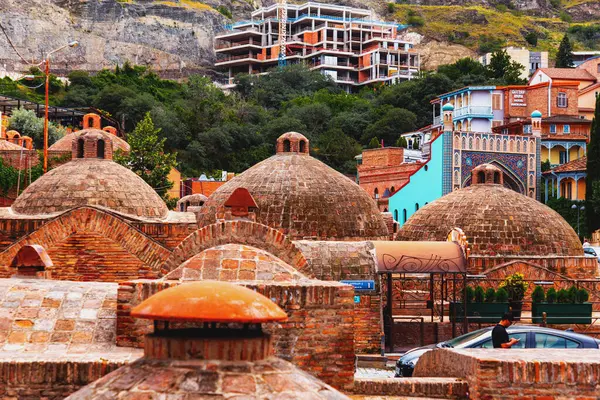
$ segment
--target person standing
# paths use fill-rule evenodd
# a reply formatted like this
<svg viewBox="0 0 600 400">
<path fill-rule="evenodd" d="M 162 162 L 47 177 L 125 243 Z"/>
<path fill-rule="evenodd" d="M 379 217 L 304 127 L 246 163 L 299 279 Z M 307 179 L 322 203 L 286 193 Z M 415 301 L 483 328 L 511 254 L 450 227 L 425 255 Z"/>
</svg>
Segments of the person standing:
<svg viewBox="0 0 600 400">
<path fill-rule="evenodd" d="M 501 321 L 493 328 L 492 333 L 492 342 L 494 348 L 510 348 L 521 340 L 514 338 L 510 339 L 506 329 L 511 325 L 513 321 L 513 317 L 511 313 L 505 313 L 502 317 Z"/>
</svg>

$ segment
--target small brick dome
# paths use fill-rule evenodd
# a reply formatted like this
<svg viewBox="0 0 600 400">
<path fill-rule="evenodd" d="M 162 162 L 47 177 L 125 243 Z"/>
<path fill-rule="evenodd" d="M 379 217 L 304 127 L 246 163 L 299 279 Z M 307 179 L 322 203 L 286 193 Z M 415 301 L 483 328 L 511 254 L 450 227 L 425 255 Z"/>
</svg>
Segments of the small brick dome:
<svg viewBox="0 0 600 400">
<path fill-rule="evenodd" d="M 462 228 L 471 245 L 471 255 L 480 256 L 583 256 L 583 248 L 578 236 L 569 224 L 555 211 L 536 200 L 520 194 L 499 184 L 485 182 L 481 184 L 475 184 L 448 194 L 420 209 L 403 225 L 396 236 L 396 240 L 407 241 L 446 241 L 449 232 L 455 227 Z M 480 173 L 494 173 L 493 169 L 483 166 L 478 171 L 472 171 L 474 175 Z"/>
<path fill-rule="evenodd" d="M 120 150 L 126 153 L 130 153 L 130 145 L 126 141 L 111 133 L 100 129 L 91 128 L 89 129 L 85 129 L 67 134 L 58 140 L 47 149 L 50 151 L 72 151 L 73 141 L 80 136 L 93 132 L 100 132 L 100 134 L 105 134 L 107 139 L 112 143 L 112 147 L 114 151 Z"/>
<path fill-rule="evenodd" d="M 159 219 L 165 218 L 168 213 L 168 209 L 163 201 L 150 186 L 132 171 L 110 160 L 93 158 L 83 158 L 73 160 L 56 168 L 51 170 L 31 184 L 15 201 L 11 207 L 13 211 L 20 214 L 35 215 L 51 214 L 68 210 L 76 207 L 89 205 L 105 207 L 120 213 L 136 217 Z"/>
<path fill-rule="evenodd" d="M 235 190 L 239 188 L 246 188 L 254 199 L 258 207 L 256 211 L 256 222 L 281 230 L 292 239 L 351 240 L 387 239 L 388 230 L 376 204 L 364 190 L 351 180 L 308 154 L 308 141 L 303 135 L 296 133 L 289 133 L 281 136 L 277 143 L 277 154 L 255 165 L 226 183 L 211 195 L 198 214 L 200 227 L 214 223 L 224 215 L 225 204 Z M 300 149 L 302 141 L 306 141 L 305 148 Z M 290 142 L 287 149 L 286 139 Z"/>
</svg>

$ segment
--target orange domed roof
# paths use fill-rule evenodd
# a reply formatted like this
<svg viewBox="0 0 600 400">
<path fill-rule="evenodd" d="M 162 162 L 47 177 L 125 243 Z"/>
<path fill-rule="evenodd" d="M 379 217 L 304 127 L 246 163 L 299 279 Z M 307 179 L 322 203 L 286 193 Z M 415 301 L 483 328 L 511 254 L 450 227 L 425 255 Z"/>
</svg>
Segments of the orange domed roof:
<svg viewBox="0 0 600 400">
<path fill-rule="evenodd" d="M 114 152 L 120 150 L 126 153 L 130 153 L 130 145 L 124 140 L 117 136 L 102 130 L 93 128 L 89 128 L 67 134 L 58 140 L 47 149 L 50 151 L 71 151 L 73 140 L 81 136 L 91 133 L 95 133 L 112 142 Z"/>
<path fill-rule="evenodd" d="M 166 321 L 195 322 L 248 323 L 263 323 L 287 320 L 287 314 L 279 307 L 265 296 L 245 287 L 225 282 L 213 281 L 201 281 L 192 283 L 187 283 L 158 292 L 134 308 L 130 314 L 134 317 Z"/>
</svg>

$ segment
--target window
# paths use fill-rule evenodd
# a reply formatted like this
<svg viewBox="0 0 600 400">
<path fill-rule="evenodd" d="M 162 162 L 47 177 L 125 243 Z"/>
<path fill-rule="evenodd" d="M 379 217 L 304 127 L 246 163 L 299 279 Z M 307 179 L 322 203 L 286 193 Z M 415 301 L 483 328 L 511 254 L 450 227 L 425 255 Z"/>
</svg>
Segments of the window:
<svg viewBox="0 0 600 400">
<path fill-rule="evenodd" d="M 405 223 L 407 220 L 407 210 L 405 209 L 403 209 L 403 221 L 401 222 Z"/>
<path fill-rule="evenodd" d="M 500 174 L 498 172 L 494 172 L 494 183 L 496 184 L 500 184 Z"/>
<path fill-rule="evenodd" d="M 375 188 L 374 193 L 374 198 L 377 199 L 379 198 L 379 193 L 378 188 Z"/>
<path fill-rule="evenodd" d="M 523 128 L 523 132 L 528 134 L 532 133 L 532 126 L 530 125 L 524 125 Z"/>
<path fill-rule="evenodd" d="M 305 153 L 306 151 L 306 142 L 303 140 L 302 139 L 299 143 L 299 150 L 301 153 Z"/>
<path fill-rule="evenodd" d="M 570 132 L 570 125 L 565 124 L 564 126 L 563 124 L 563 133 L 565 134 L 569 134 Z"/>
<path fill-rule="evenodd" d="M 84 156 L 84 139 L 80 138 L 77 143 L 77 158 L 83 158 Z"/>
<path fill-rule="evenodd" d="M 563 92 L 559 92 L 557 98 L 557 106 L 561 108 L 566 108 L 568 105 L 567 94 Z"/>
<path fill-rule="evenodd" d="M 97 143 L 97 158 L 104 159 L 105 157 L 105 144 L 104 140 L 100 139 Z"/>
<path fill-rule="evenodd" d="M 567 152 L 565 151 L 560 151 L 559 154 L 559 164 L 563 164 L 567 162 Z"/>
<path fill-rule="evenodd" d="M 535 348 L 577 348 L 581 347 L 581 343 L 559 336 L 549 334 L 535 333 Z"/>
<path fill-rule="evenodd" d="M 415 212 L 419 210 L 419 206 L 417 202 L 415 205 Z"/>
<path fill-rule="evenodd" d="M 502 110 L 502 94 L 500 94 L 494 93 L 496 94 L 492 94 L 492 109 L 495 110 Z"/>
<path fill-rule="evenodd" d="M 516 338 L 520 340 L 520 341 L 511 347 L 514 349 L 518 348 L 523 349 L 526 347 L 526 342 L 527 334 L 525 333 L 518 333 L 516 334 L 509 334 L 509 339 Z M 493 344 L 491 339 L 488 339 L 476 347 L 479 348 L 485 348 L 489 349 L 493 348 Z"/>
<path fill-rule="evenodd" d="M 551 124 L 553 125 L 550 125 L 550 133 L 556 133 L 556 128 L 557 128 L 555 124 Z"/>
<path fill-rule="evenodd" d="M 394 220 L 397 221 L 398 221 L 398 210 L 396 210 L 398 209 L 394 210 Z"/>
<path fill-rule="evenodd" d="M 478 183 L 483 184 L 481 183 L 485 183 L 485 173 L 483 171 L 479 171 L 477 177 L 478 175 Z"/>
<path fill-rule="evenodd" d="M 286 152 L 290 152 L 291 150 L 291 144 L 289 140 L 287 138 L 283 143 L 283 151 Z"/>
</svg>

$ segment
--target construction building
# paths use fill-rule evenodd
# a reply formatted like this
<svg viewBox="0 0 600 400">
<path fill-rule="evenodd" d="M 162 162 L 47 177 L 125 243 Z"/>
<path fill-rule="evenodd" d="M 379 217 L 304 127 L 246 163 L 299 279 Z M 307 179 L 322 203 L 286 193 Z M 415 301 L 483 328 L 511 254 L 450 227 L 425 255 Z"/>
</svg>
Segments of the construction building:
<svg viewBox="0 0 600 400">
<path fill-rule="evenodd" d="M 275 4 L 260 9 L 252 13 L 251 20 L 238 22 L 226 27 L 226 31 L 216 36 L 215 48 L 217 55 L 216 66 L 228 70 L 228 84 L 233 86 L 233 79 L 238 73 L 263 74 L 282 61 L 289 64 L 303 62 L 329 76 L 348 91 L 359 86 L 374 83 L 391 83 L 410 79 L 419 72 L 419 55 L 413 48 L 412 43 L 399 39 L 398 33 L 406 27 L 392 22 L 377 21 L 371 11 L 335 5 L 308 2 L 301 5 L 287 5 Z M 281 42 L 285 44 L 283 54 Z"/>
</svg>

